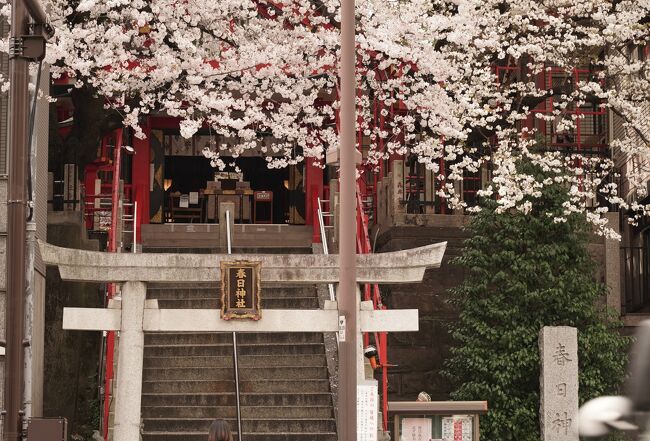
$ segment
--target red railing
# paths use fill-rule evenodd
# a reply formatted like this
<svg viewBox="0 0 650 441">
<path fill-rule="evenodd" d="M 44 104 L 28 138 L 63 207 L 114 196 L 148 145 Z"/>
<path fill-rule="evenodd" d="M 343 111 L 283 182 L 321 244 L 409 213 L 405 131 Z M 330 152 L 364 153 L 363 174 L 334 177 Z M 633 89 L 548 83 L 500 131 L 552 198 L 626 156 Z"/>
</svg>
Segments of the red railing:
<svg viewBox="0 0 650 441">
<path fill-rule="evenodd" d="M 378 357 L 378 366 L 381 370 L 381 392 L 382 426 L 384 431 L 388 431 L 388 393 L 387 332 L 374 332 L 374 339 Z M 358 254 L 367 254 L 373 252 L 369 235 L 368 224 L 368 215 L 364 206 L 362 195 L 359 184 L 357 182 L 357 243 L 356 250 Z M 374 309 L 386 309 L 382 302 L 379 288 L 377 284 L 365 284 L 363 287 L 363 293 L 364 301 L 372 300 Z M 314 229 L 320 232 L 320 225 L 317 224 L 319 215 L 318 211 L 319 205 L 318 200 L 314 205 L 314 218 L 316 221 L 314 225 Z M 364 333 L 363 338 L 364 347 L 368 346 L 370 342 L 370 337 L 369 333 Z M 326 188 L 327 202 L 331 206 L 331 200 L 332 196 L 328 188 Z M 321 238 L 319 234 L 319 241 L 327 241 L 326 237 Z"/>
<path fill-rule="evenodd" d="M 381 369 L 381 389 L 382 423 L 384 431 L 388 431 L 388 391 L 387 334 L 386 332 L 374 332 L 374 339 L 378 355 L 379 368 Z M 359 185 L 357 185 L 357 254 L 368 254 L 373 252 L 369 234 L 368 219 Z M 372 300 L 374 309 L 382 310 L 387 308 L 382 303 L 379 287 L 377 284 L 365 284 L 363 288 L 364 301 Z M 370 337 L 369 333 L 364 333 L 363 338 L 364 348 L 370 344 Z"/>
<path fill-rule="evenodd" d="M 134 234 L 132 250 L 136 247 L 135 232 L 138 228 L 135 210 L 135 187 L 131 184 L 121 184 L 121 167 L 124 132 L 121 127 L 105 135 L 101 141 L 99 157 L 92 163 L 86 166 L 83 202 L 84 208 L 85 225 L 88 230 L 101 230 L 106 232 L 108 237 L 108 252 L 118 252 L 121 246 L 122 234 L 130 232 Z M 108 331 L 106 335 L 105 352 L 103 353 L 101 382 L 103 386 L 102 419 L 102 431 L 105 439 L 108 439 L 109 419 L 112 395 L 112 383 L 114 375 L 114 361 L 115 331 Z M 105 295 L 107 304 L 117 293 L 117 283 L 108 283 Z M 131 231 L 119 229 L 118 224 L 130 223 L 132 227 Z"/>
<path fill-rule="evenodd" d="M 113 183 L 101 183 L 99 193 L 93 194 L 86 186 L 84 189 L 85 194 L 84 198 L 85 204 L 84 208 L 86 220 L 86 228 L 89 230 L 104 230 L 110 233 L 112 226 L 112 215 L 113 205 L 112 201 Z M 130 184 L 123 184 L 123 202 L 136 200 L 133 196 L 133 186 Z M 122 207 L 123 215 L 133 216 L 133 207 L 128 203 L 123 203 Z"/>
<path fill-rule="evenodd" d="M 86 166 L 84 172 L 84 212 L 86 228 L 90 230 L 103 230 L 109 232 L 113 223 L 117 221 L 117 211 L 113 212 L 113 206 L 119 204 L 119 196 L 121 150 L 123 142 L 123 129 L 117 129 L 103 136 L 100 147 L 100 151 L 96 160 Z M 124 215 L 133 215 L 132 207 L 128 202 L 134 200 L 132 184 L 123 184 L 123 201 L 125 202 L 122 206 Z M 96 180 L 100 180 L 99 189 L 96 185 Z M 99 221 L 99 225 L 95 225 L 95 221 Z"/>
<path fill-rule="evenodd" d="M 111 207 L 110 205 L 111 219 L 110 226 L 108 230 L 108 252 L 117 252 L 117 247 L 118 239 L 116 233 L 117 231 L 119 194 L 120 169 L 123 134 L 123 129 L 117 129 L 115 135 L 114 152 L 114 157 L 110 169 L 112 173 L 112 184 L 102 184 L 100 192 L 104 196 L 109 196 L 111 199 Z M 103 429 L 104 439 L 108 439 L 109 420 L 111 397 L 111 390 L 114 373 L 113 367 L 114 361 L 115 331 L 107 331 L 107 337 L 105 363 L 104 393 L 103 414 Z M 117 287 L 115 283 L 109 283 L 107 290 L 107 302 L 116 295 Z M 108 135 L 103 141 L 103 148 L 107 143 Z M 86 214 L 95 214 L 92 210 Z"/>
</svg>

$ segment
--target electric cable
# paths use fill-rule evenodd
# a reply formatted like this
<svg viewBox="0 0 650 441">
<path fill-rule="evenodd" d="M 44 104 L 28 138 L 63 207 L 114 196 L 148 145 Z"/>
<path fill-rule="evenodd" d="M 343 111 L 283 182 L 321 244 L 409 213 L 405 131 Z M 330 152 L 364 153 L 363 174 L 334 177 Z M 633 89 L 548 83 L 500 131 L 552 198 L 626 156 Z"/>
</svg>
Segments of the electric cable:
<svg viewBox="0 0 650 441">
<path fill-rule="evenodd" d="M 34 94 L 29 120 L 28 143 L 29 154 L 27 156 L 27 165 L 29 173 L 27 175 L 27 202 L 28 212 L 27 221 L 29 222 L 33 221 L 34 209 L 33 197 L 32 193 L 33 189 L 32 172 L 32 144 L 35 121 L 36 113 L 36 107 L 40 85 L 42 70 L 42 60 L 39 60 L 37 76 L 34 90 Z"/>
</svg>

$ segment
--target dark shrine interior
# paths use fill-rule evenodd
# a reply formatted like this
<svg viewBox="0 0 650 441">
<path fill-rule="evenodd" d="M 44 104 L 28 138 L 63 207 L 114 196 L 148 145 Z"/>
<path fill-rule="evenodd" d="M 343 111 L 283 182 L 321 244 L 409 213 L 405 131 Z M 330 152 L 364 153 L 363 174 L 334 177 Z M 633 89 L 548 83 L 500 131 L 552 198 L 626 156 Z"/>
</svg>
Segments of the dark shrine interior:
<svg viewBox="0 0 650 441">
<path fill-rule="evenodd" d="M 287 222 L 289 193 L 288 188 L 289 168 L 275 169 L 268 169 L 266 160 L 261 157 L 241 157 L 225 160 L 228 166 L 224 171 L 235 172 L 233 161 L 243 174 L 243 180 L 250 182 L 250 188 L 255 191 L 271 191 L 273 195 L 273 223 L 279 224 Z M 171 179 L 171 187 L 166 191 L 170 193 L 179 192 L 185 194 L 199 191 L 206 188 L 206 182 L 214 180 L 214 173 L 220 170 L 211 167 L 209 159 L 202 156 L 165 156 L 164 173 L 164 179 Z"/>
</svg>

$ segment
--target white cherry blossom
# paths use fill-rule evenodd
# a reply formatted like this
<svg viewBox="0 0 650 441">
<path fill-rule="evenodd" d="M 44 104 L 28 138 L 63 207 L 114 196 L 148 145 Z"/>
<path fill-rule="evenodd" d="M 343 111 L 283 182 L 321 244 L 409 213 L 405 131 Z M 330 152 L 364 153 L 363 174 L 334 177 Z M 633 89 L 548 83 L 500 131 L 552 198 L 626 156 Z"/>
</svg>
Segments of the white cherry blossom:
<svg viewBox="0 0 650 441">
<path fill-rule="evenodd" d="M 542 129 L 551 127 L 554 134 L 574 139 L 586 121 L 585 109 L 617 117 L 625 129 L 611 144 L 611 148 L 646 162 L 650 145 L 650 120 L 646 111 L 650 94 L 650 64 L 645 55 L 649 37 L 650 0 L 405 0 L 389 2 L 381 0 L 357 0 L 358 126 L 368 172 L 393 153 L 418 155 L 419 161 L 439 176 L 440 192 L 451 205 L 465 206 L 453 183 L 488 166 L 490 178 L 479 194 L 496 196 L 502 210 L 530 211 L 543 186 L 560 183 L 572 189 L 565 214 L 590 210 L 589 220 L 608 235 L 595 196 L 633 211 L 637 219 L 650 210 L 615 185 L 614 164 L 607 149 L 554 146 Z M 269 167 L 281 167 L 312 157 L 322 164 L 325 149 L 337 147 L 339 27 L 339 1 L 329 0 L 80 0 L 50 0 L 46 2 L 56 33 L 46 55 L 53 77 L 73 77 L 76 86 L 88 85 L 124 114 L 124 124 L 144 136 L 138 125 L 154 112 L 180 118 L 180 133 L 187 138 L 206 125 L 216 137 L 214 147 L 203 151 L 216 168 L 227 165 L 220 159 L 221 143 L 238 155 L 251 148 L 266 154 Z M 522 158 L 534 162 L 549 174 L 545 179 L 527 175 L 517 166 Z M 626 169 L 632 188 L 642 188 L 643 173 Z M 7 15 L 9 7 L 1 1 L 0 13 Z M 552 222 L 563 222 L 563 218 L 553 214 Z"/>
</svg>

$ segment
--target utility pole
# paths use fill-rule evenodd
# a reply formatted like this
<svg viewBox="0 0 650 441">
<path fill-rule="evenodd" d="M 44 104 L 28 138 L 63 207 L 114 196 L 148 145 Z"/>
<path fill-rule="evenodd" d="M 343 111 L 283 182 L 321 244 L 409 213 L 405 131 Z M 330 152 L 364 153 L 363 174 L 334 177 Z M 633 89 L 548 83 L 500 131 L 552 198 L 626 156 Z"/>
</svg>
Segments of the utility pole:
<svg viewBox="0 0 650 441">
<path fill-rule="evenodd" d="M 12 46 L 10 50 L 9 67 L 10 89 L 9 94 L 8 153 L 7 228 L 7 251 L 6 268 L 7 272 L 6 329 L 7 346 L 6 352 L 5 401 L 6 412 L 4 426 L 4 441 L 19 441 L 22 436 L 22 404 L 24 381 L 23 363 L 24 359 L 23 339 L 24 335 L 26 275 L 26 232 L 27 202 L 26 198 L 28 117 L 28 83 L 29 77 L 28 60 L 14 53 Z M 10 46 L 20 45 L 21 37 L 28 33 L 28 14 L 22 0 L 12 0 L 12 7 L 10 41 Z"/>
<path fill-rule="evenodd" d="M 357 346 L 359 337 L 357 331 L 358 302 L 356 284 L 356 191 L 355 132 L 356 121 L 355 108 L 356 89 L 355 68 L 356 63 L 355 46 L 355 0 L 341 0 L 341 56 L 339 74 L 341 86 L 340 103 L 341 126 L 339 146 L 340 171 L 339 262 L 340 267 L 338 293 L 339 314 L 345 318 L 345 338 L 340 341 L 339 350 L 339 431 L 339 440 L 357 441 Z"/>
<path fill-rule="evenodd" d="M 29 94 L 28 90 L 29 74 L 28 68 L 30 60 L 41 59 L 44 55 L 45 41 L 44 35 L 51 36 L 53 32 L 41 7 L 37 0 L 12 0 L 9 64 L 9 74 L 10 84 L 8 114 L 8 175 L 7 206 L 6 285 L 7 289 L 6 302 L 6 356 L 4 437 L 4 441 L 18 441 L 22 439 L 22 408 L 24 381 L 24 351 L 23 344 L 25 320 L 26 263 L 27 180 L 28 148 L 27 144 L 28 136 Z M 39 36 L 30 32 L 29 21 L 30 16 L 34 19 Z"/>
</svg>

